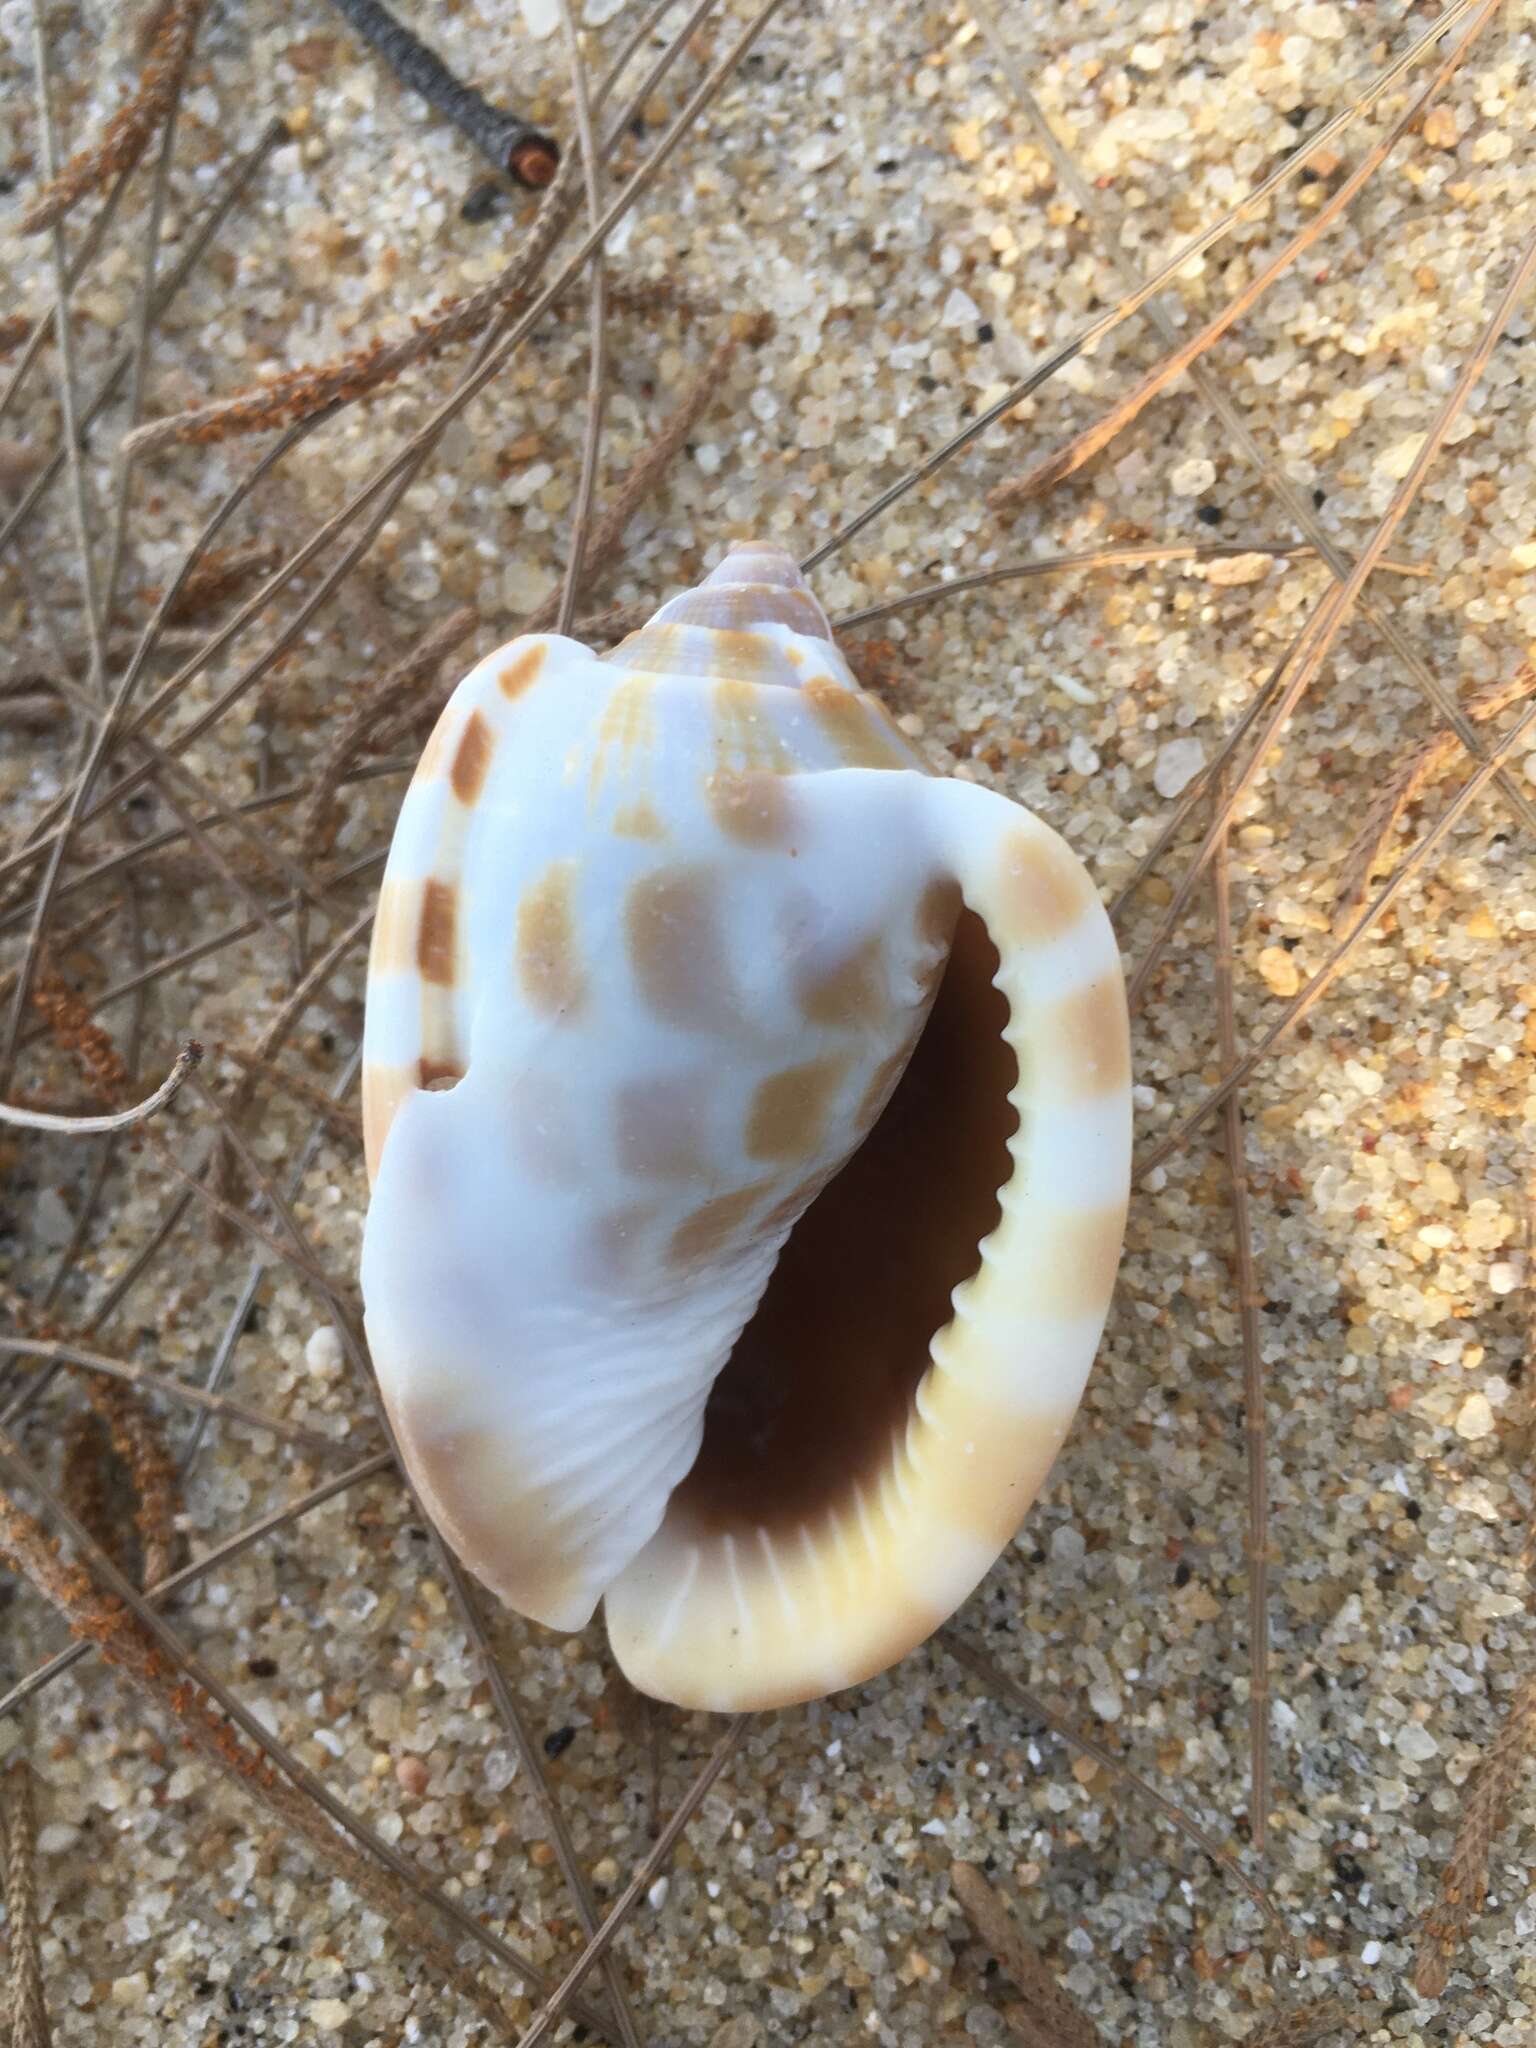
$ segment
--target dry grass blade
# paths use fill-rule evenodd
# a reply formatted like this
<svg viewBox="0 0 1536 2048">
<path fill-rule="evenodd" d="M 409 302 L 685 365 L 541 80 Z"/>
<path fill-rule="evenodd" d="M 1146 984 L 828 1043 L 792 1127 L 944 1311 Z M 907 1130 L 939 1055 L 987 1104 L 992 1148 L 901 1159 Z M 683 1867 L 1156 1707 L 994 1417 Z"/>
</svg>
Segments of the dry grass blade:
<svg viewBox="0 0 1536 2048">
<path fill-rule="evenodd" d="M 310 1512 L 366 1480 L 397 1469 L 393 1451 L 384 1450 L 343 1471 L 225 1539 L 166 1578 L 145 1586 L 145 1597 L 158 1605 L 272 1534 L 295 1524 Z M 92 1653 L 95 1644 L 80 1638 L 0 1696 L 0 1721 L 7 1717 L 62 1673 Z"/>
<path fill-rule="evenodd" d="M 951 460 L 1053 376 L 1130 317 L 1178 277 L 1179 272 L 1226 237 L 1272 193 L 1300 171 L 1401 76 L 1473 6 L 1476 0 L 1459 0 L 1372 81 L 1363 94 L 1287 156 L 1274 171 L 1247 192 L 1210 226 L 1183 244 L 1165 264 L 1113 306 L 1094 319 L 943 444 L 926 461 L 905 474 L 801 561 L 800 567 L 808 573 Z"/>
<path fill-rule="evenodd" d="M 1023 1996 L 1023 2013 L 1009 2015 L 1010 2023 L 1029 2048 L 1101 2048 L 1101 2034 L 1037 1956 L 1020 1929 L 1005 1899 L 974 1864 L 956 1860 L 950 1867 L 950 1885 L 971 1926 Z"/>
<path fill-rule="evenodd" d="M 1371 573 L 1417 497 L 1429 469 L 1477 385 L 1536 268 L 1536 236 L 1525 245 L 1492 314 L 1437 413 L 1366 546 L 1345 579 L 1326 596 L 1303 629 L 1295 650 L 1292 672 L 1246 762 L 1234 775 L 1220 810 L 1130 982 L 1127 999 L 1133 1011 L 1139 1006 L 1154 967 L 1185 909 L 1237 802 L 1253 783 L 1271 746 L 1321 669 Z M 1496 774 L 1502 763 L 1502 749 L 1487 765 Z"/>
<path fill-rule="evenodd" d="M 220 1056 L 229 1059 L 257 1081 L 262 1081 L 317 1110 L 325 1121 L 345 1137 L 361 1142 L 361 1119 L 359 1113 L 342 1102 L 337 1101 L 322 1088 L 283 1063 L 270 1060 L 239 1046 L 221 1045 L 218 1049 Z"/>
<path fill-rule="evenodd" d="M 5 1876 L 4 1891 L 8 1928 L 9 1959 L 7 2000 L 13 2048 L 49 2048 L 51 2037 L 40 1955 L 40 1924 L 36 1887 L 36 1829 L 33 1773 L 27 1761 L 18 1758 L 7 1767 L 0 1785 L 0 1830 L 3 1834 Z"/>
<path fill-rule="evenodd" d="M 519 2037 L 518 2048 L 536 2048 L 574 2007 L 573 2000 L 586 1975 L 606 1954 L 618 1932 L 669 1861 L 677 1843 L 692 1816 L 742 1742 L 752 1717 L 743 1713 L 732 1718 L 704 1768 L 694 1780 L 652 1848 L 556 1990 L 546 2000 L 529 2028 Z"/>
<path fill-rule="evenodd" d="M 995 514 L 1008 514 L 1076 472 L 1134 420 L 1155 397 L 1175 381 L 1245 315 L 1356 198 L 1395 147 L 1417 123 L 1463 61 L 1478 30 L 1489 18 L 1501 0 L 1485 0 L 1483 12 L 1393 126 L 1368 150 L 1354 170 L 1318 210 L 1306 227 L 1262 266 L 1214 318 L 1168 353 L 1129 394 L 1055 453 L 1035 464 L 1021 477 L 994 490 L 986 501 Z"/>
<path fill-rule="evenodd" d="M 1493 755 L 1475 772 L 1418 846 L 1407 856 L 1315 976 L 1288 1005 L 1284 1013 L 1256 1047 L 1237 1062 L 1191 1113 L 1147 1154 L 1134 1162 L 1133 1173 L 1139 1179 L 1184 1146 L 1195 1132 L 1258 1067 L 1320 999 L 1343 968 L 1358 942 L 1382 915 L 1495 774 L 1516 744 L 1536 722 L 1535 706 L 1503 738 Z"/>
<path fill-rule="evenodd" d="M 949 1625 L 935 1639 L 953 1658 L 1022 1711 L 1044 1723 L 1063 1740 L 1095 1760 L 1110 1776 L 1150 1804 L 1240 1888 L 1265 1917 L 1286 1951 L 1294 1959 L 1297 1954 L 1295 1941 L 1267 1893 L 1247 1876 L 1237 1858 L 1214 1840 L 1194 1819 L 1113 1754 L 1103 1744 L 1046 1705 L 1040 1698 L 1002 1669 L 993 1658 Z"/>
<path fill-rule="evenodd" d="M 364 691 L 335 727 L 299 815 L 297 837 L 301 859 L 311 864 L 326 850 L 335 830 L 330 816 L 337 791 L 359 754 L 372 742 L 380 729 L 408 708 L 413 721 L 421 715 L 418 695 L 435 677 L 443 662 L 480 623 L 475 608 L 465 605 L 427 630 L 397 663 Z"/>
<path fill-rule="evenodd" d="M 231 1398 L 215 1394 L 132 1361 L 114 1358 L 65 1339 L 25 1336 L 9 1330 L 0 1336 L 4 1348 L 19 1355 L 65 1364 L 205 1410 L 212 1414 L 330 1456 L 351 1448 L 320 1432 L 277 1418 Z"/>
<path fill-rule="evenodd" d="M 178 624 L 190 623 L 213 610 L 255 578 L 268 574 L 281 558 L 280 549 L 272 543 L 252 542 L 209 551 L 183 584 L 167 614 L 168 621 Z M 161 593 L 152 591 L 147 595 L 156 600 Z"/>
<path fill-rule="evenodd" d="M 37 197 L 22 219 L 22 231 L 31 235 L 56 226 L 83 196 L 134 166 L 167 115 L 190 56 L 206 0 L 175 0 L 164 12 L 135 92 L 110 119 L 100 139 L 70 159 Z"/>
<path fill-rule="evenodd" d="M 608 297 L 607 263 L 601 246 L 592 255 L 589 291 L 589 372 L 586 417 L 566 570 L 561 586 L 556 621 L 557 633 L 569 634 L 581 585 L 600 453 L 607 378 L 606 324 Z M 588 220 L 593 227 L 601 219 L 601 167 L 596 147 L 586 73 L 570 0 L 559 0 L 578 133 Z"/>
<path fill-rule="evenodd" d="M 128 1109 L 98 1116 L 70 1116 L 0 1103 L 0 1122 L 27 1129 L 77 1136 L 121 1131 L 143 1122 L 170 1103 L 203 1056 L 203 1049 L 197 1041 L 189 1041 L 178 1055 L 167 1077 L 151 1095 Z"/>
<path fill-rule="evenodd" d="M 1483 1909 L 1488 1892 L 1490 1851 L 1509 1818 L 1513 1796 L 1526 1763 L 1536 1752 L 1536 1679 L 1527 1679 L 1516 1693 L 1503 1725 L 1473 1777 L 1464 1796 L 1451 1858 L 1442 1877 L 1438 1896 L 1419 1930 L 1414 1984 L 1423 1997 L 1438 1997 L 1446 1988 L 1451 1968 L 1472 1924 Z"/>
<path fill-rule="evenodd" d="M 1365 900 L 1373 877 L 1386 862 L 1388 843 L 1400 822 L 1427 786 L 1452 769 L 1462 748 L 1453 733 L 1439 732 L 1430 737 L 1394 772 L 1368 806 L 1364 824 L 1345 858 L 1333 916 L 1336 930 L 1353 920 Z M 1469 716 L 1483 724 L 1524 699 L 1536 686 L 1536 666 L 1527 660 L 1507 679 L 1496 679 L 1469 698 L 1465 707 Z"/>
<path fill-rule="evenodd" d="M 1263 1304 L 1254 1255 L 1242 1112 L 1236 1090 L 1225 1101 L 1223 1112 L 1241 1341 L 1248 1497 L 1247 1549 L 1249 1605 L 1250 1832 L 1256 1855 L 1263 1857 L 1267 1846 L 1269 1790 L 1268 1496 L 1266 1394 L 1259 1315 Z M 1217 846 L 1212 872 L 1215 909 L 1215 962 L 1219 1047 L 1223 1069 L 1235 1066 L 1237 1054 L 1229 844 L 1224 831 Z M 1224 806 L 1224 790 L 1218 785 L 1217 808 Z"/>
<path fill-rule="evenodd" d="M 508 2017 L 458 1966 L 451 1949 L 418 1909 L 426 1905 L 506 1965 L 538 1993 L 547 1988 L 543 1972 L 437 1888 L 345 1806 L 187 1649 L 76 1520 L 32 1475 L 12 1438 L 0 1429 L 0 1554 L 147 1699 L 166 1712 L 191 1746 L 258 1797 L 413 1944 L 502 2032 Z M 63 1563 L 43 1526 L 12 1497 L 22 1489 L 31 1492 L 81 1555 L 82 1566 Z M 606 2021 L 586 2006 L 581 2019 L 607 2034 Z M 249 1749 L 235 1739 L 235 1728 L 247 1738 Z"/>
</svg>

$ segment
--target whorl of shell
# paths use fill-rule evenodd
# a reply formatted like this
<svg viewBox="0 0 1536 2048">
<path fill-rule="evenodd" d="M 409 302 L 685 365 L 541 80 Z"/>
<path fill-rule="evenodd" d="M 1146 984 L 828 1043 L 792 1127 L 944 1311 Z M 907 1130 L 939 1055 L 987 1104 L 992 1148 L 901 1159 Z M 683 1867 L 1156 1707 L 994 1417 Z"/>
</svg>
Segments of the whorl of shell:
<svg viewBox="0 0 1536 2048">
<path fill-rule="evenodd" d="M 1008 1542 L 1062 1440 L 1095 1349 L 1118 1258 L 1128 1172 L 1129 1081 L 1119 960 L 1093 886 L 1069 849 L 1025 811 L 975 786 L 933 779 L 883 709 L 854 685 L 821 611 L 788 556 L 749 544 L 604 659 L 558 635 L 523 638 L 483 660 L 453 694 L 408 791 L 385 874 L 369 970 L 363 1106 L 372 1199 L 362 1263 L 368 1327 L 382 1388 L 416 1486 L 456 1550 L 511 1606 L 558 1628 L 582 1627 L 604 1596 L 615 1653 L 637 1685 L 690 1706 L 768 1705 L 832 1690 L 884 1667 L 953 1611 Z M 934 1044 L 949 1061 L 954 1108 L 918 1073 Z M 911 1054 L 945 979 L 921 1058 Z"/>
</svg>

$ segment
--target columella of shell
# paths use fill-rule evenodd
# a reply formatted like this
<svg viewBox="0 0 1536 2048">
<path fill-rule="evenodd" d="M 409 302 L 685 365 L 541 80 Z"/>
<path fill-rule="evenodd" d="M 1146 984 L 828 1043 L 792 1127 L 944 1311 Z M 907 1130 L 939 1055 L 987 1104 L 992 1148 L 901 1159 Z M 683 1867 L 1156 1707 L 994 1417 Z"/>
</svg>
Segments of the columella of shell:
<svg viewBox="0 0 1536 2048">
<path fill-rule="evenodd" d="M 464 1561 L 513 1609 L 559 1630 L 583 1628 L 601 1602 L 616 1657 L 637 1687 L 685 1706 L 725 1710 L 788 1704 L 859 1682 L 904 1656 L 966 1599 L 1016 1532 L 1068 1430 L 1102 1331 L 1120 1249 L 1129 1179 L 1130 1081 L 1123 981 L 1113 936 L 1088 873 L 1065 842 L 1022 807 L 977 785 L 933 776 L 875 700 L 857 688 L 795 563 L 777 547 L 748 542 L 605 658 L 558 635 L 521 638 L 481 661 L 458 686 L 422 757 L 399 817 L 379 902 L 368 980 L 364 1098 L 371 1199 L 361 1266 L 369 1336 L 392 1423 L 422 1501 Z"/>
</svg>

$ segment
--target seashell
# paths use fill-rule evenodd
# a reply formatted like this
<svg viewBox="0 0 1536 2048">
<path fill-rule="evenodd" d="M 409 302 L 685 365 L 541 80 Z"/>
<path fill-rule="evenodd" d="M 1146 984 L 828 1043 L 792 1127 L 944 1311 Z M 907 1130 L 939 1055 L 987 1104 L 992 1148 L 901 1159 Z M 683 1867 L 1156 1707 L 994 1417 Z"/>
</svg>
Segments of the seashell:
<svg viewBox="0 0 1536 2048">
<path fill-rule="evenodd" d="M 604 658 L 553 634 L 520 638 L 480 662 L 453 693 L 406 794 L 382 886 L 368 975 L 363 1108 L 372 1196 L 361 1261 L 369 1340 L 403 1456 L 425 1504 L 465 1563 L 514 1609 L 560 1630 L 582 1628 L 602 1599 L 614 1654 L 637 1687 L 683 1706 L 727 1710 L 801 1701 L 873 1676 L 920 1642 L 967 1597 L 1014 1535 L 1066 1434 L 1102 1331 L 1122 1240 L 1131 1153 L 1128 1031 L 1118 950 L 1090 877 L 1063 840 L 1020 806 L 977 785 L 933 777 L 879 704 L 856 688 L 819 606 L 787 554 L 749 542 Z"/>
</svg>

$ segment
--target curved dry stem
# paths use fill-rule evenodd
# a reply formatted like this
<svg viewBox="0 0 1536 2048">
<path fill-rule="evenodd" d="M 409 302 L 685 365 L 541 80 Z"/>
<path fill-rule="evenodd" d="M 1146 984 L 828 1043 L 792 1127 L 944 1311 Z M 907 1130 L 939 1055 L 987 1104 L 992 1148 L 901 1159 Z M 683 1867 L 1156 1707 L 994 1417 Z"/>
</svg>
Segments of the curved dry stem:
<svg viewBox="0 0 1536 2048">
<path fill-rule="evenodd" d="M 151 1095 L 131 1108 L 98 1116 L 66 1116 L 15 1105 L 0 1104 L 0 1122 L 27 1129 L 78 1136 L 121 1131 L 143 1122 L 170 1103 L 203 1057 L 203 1047 L 196 1041 L 189 1041 L 178 1055 L 167 1077 Z"/>
</svg>

